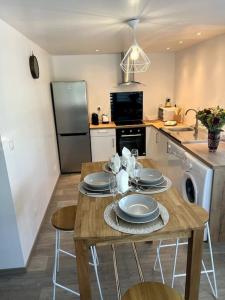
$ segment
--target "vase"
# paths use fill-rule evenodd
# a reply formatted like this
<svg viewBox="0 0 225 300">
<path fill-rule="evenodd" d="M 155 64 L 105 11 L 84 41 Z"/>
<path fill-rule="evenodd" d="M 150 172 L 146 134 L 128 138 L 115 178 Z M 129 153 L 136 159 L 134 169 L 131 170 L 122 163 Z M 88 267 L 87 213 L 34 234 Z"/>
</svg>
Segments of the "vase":
<svg viewBox="0 0 225 300">
<path fill-rule="evenodd" d="M 216 152 L 217 149 L 220 141 L 220 132 L 208 131 L 208 146 L 209 152 Z"/>
</svg>

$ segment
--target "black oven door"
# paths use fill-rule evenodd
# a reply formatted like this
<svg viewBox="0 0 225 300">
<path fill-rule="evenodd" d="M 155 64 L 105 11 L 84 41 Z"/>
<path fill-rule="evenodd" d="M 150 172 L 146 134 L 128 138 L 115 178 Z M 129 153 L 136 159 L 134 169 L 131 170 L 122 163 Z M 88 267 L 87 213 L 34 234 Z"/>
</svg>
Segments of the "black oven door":
<svg viewBox="0 0 225 300">
<path fill-rule="evenodd" d="M 122 155 L 122 150 L 124 146 L 130 150 L 133 149 L 138 149 L 138 152 L 139 156 L 145 156 L 146 154 L 145 138 L 145 134 L 143 133 L 139 133 L 135 134 L 117 134 L 117 144 L 116 142 L 117 147 L 117 151 L 119 155 Z"/>
</svg>

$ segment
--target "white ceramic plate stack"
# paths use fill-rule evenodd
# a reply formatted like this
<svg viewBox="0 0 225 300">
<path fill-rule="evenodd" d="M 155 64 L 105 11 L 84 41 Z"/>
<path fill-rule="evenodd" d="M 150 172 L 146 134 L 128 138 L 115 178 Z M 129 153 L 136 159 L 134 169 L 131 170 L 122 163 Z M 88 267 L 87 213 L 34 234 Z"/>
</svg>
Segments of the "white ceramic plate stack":
<svg viewBox="0 0 225 300">
<path fill-rule="evenodd" d="M 138 182 L 138 187 L 137 192 L 143 193 L 154 194 L 152 193 L 162 192 L 168 189 L 171 185 L 171 181 L 165 176 L 163 176 L 161 172 L 155 169 L 147 168 L 142 168 L 140 172 L 140 179 Z"/>
<path fill-rule="evenodd" d="M 117 216 L 121 219 L 127 222 L 131 223 L 140 224 L 152 222 L 156 220 L 159 216 L 160 214 L 158 204 L 154 199 L 148 196 L 141 195 L 137 194 L 133 194 L 124 197 L 115 205 L 114 209 Z"/>
<path fill-rule="evenodd" d="M 109 184 L 109 176 L 111 175 L 104 172 L 96 172 L 94 173 L 88 174 L 88 175 L 84 177 L 84 179 L 80 184 L 80 192 L 87 195 L 92 196 L 99 196 L 103 195 L 108 196 L 110 195 Z"/>
</svg>

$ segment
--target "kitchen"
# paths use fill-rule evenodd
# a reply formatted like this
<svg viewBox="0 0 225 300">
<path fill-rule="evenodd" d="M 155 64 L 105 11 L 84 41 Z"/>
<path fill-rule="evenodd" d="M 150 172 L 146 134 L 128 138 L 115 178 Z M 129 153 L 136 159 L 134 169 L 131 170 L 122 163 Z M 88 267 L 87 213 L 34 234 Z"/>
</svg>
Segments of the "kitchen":
<svg viewBox="0 0 225 300">
<path fill-rule="evenodd" d="M 224 108 L 224 90 L 223 86 L 224 68 L 225 27 L 223 13 L 224 9 L 222 1 L 201 1 L 182 4 L 176 1 L 149 4 L 145 1 L 126 1 L 126 7 L 113 7 L 112 2 L 108 1 L 103 5 L 101 1 L 85 2 L 77 1 L 76 6 L 55 2 L 52 10 L 52 1 L 36 4 L 29 1 L 1 1 L 0 27 L 2 46 L 0 57 L 0 88 L 1 180 L 5 189 L 1 189 L 1 229 L 1 270 L 12 269 L 28 269 L 27 275 L 2 275 L 0 293 L 4 299 L 11 288 L 10 297 L 15 298 L 16 292 L 11 285 L 4 283 L 7 278 L 16 278 L 19 285 L 34 273 L 43 275 L 45 268 L 49 267 L 49 273 L 40 293 L 33 281 L 34 286 L 27 284 L 27 291 L 19 291 L 27 299 L 31 299 L 32 291 L 37 298 L 51 297 L 52 292 L 51 273 L 54 251 L 54 234 L 51 238 L 48 256 L 44 251 L 47 244 L 48 232 L 41 235 L 42 221 L 47 211 L 48 227 L 50 223 L 49 203 L 56 185 L 54 200 L 61 199 L 54 209 L 71 204 L 78 198 L 77 186 L 79 181 L 79 175 L 60 176 L 60 170 L 50 87 L 50 82 L 59 81 L 74 81 L 85 80 L 87 84 L 88 114 L 91 123 L 91 113 L 97 113 L 97 107 L 101 108 L 101 114 L 106 114 L 111 118 L 110 93 L 143 91 L 143 120 L 150 122 L 146 129 L 146 145 L 154 139 L 148 140 L 152 130 L 158 130 L 150 121 L 158 119 L 158 107 L 164 104 L 167 97 L 185 112 L 189 108 L 201 109 L 219 105 Z M 149 57 L 151 64 L 146 72 L 135 74 L 134 79 L 142 85 L 121 86 L 122 76 L 120 65 L 122 51 L 126 52 L 132 41 L 131 31 L 125 21 L 138 15 L 140 19 L 136 34 L 137 41 Z M 215 155 L 218 159 L 212 160 L 209 154 L 195 144 L 185 144 L 182 148 L 187 152 L 193 154 L 208 167 L 218 173 L 216 184 L 219 190 L 213 211 L 215 215 L 222 212 L 223 180 L 224 153 L 222 140 Z M 223 299 L 223 284 L 222 279 L 224 272 L 223 229 L 223 218 L 215 219 L 214 238 L 222 241 L 215 245 L 214 253 L 216 264 L 219 298 Z M 29 57 L 33 53 L 38 59 L 40 74 L 38 80 L 31 77 L 29 66 Z M 213 299 L 207 280 L 204 277 L 203 292 L 200 287 L 200 295 L 206 299 Z M 195 124 L 195 114 L 189 113 L 184 119 L 185 124 L 191 125 Z M 62 300 L 72 296 L 59 290 Z M 150 157 L 150 146 L 146 147 L 147 157 Z M 93 132 L 100 129 L 91 127 L 91 139 Z M 132 272 L 125 265 L 123 271 Z M 184 288 L 183 282 L 178 279 L 179 285 Z M 168 138 L 168 133 L 158 132 Z M 177 159 L 173 158 L 171 164 L 175 164 Z M 160 273 L 157 278 L 161 282 Z M 124 284 L 127 289 L 130 284 Z"/>
</svg>

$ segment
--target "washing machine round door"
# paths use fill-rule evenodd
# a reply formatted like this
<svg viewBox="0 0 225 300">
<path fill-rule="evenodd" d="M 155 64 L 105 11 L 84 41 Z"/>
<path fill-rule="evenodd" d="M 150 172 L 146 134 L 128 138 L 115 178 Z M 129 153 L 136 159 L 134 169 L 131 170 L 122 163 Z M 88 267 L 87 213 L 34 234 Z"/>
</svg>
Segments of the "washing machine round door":
<svg viewBox="0 0 225 300">
<path fill-rule="evenodd" d="M 182 181 L 182 195 L 185 200 L 190 202 L 193 203 L 197 203 L 197 186 L 195 180 L 193 176 L 190 172 L 185 172 Z"/>
</svg>

